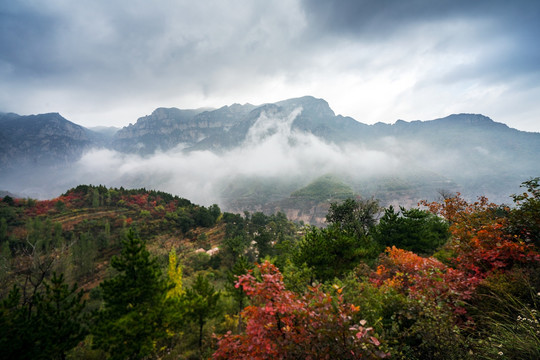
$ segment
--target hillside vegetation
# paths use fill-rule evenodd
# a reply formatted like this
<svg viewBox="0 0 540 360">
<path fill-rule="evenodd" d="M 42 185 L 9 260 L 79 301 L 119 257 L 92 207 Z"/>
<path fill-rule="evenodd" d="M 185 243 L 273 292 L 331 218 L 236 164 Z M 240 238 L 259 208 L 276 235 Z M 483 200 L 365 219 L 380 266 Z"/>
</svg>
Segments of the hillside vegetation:
<svg viewBox="0 0 540 360">
<path fill-rule="evenodd" d="M 188 200 L 159 191 L 81 185 L 52 200 L 15 199 L 6 195 L 0 203 L 0 351 L 7 359 L 296 359 L 300 358 L 379 359 L 531 359 L 540 357 L 538 312 L 540 304 L 540 177 L 522 183 L 523 193 L 514 195 L 512 208 L 491 203 L 485 197 L 469 203 L 458 194 L 448 194 L 438 202 L 422 202 L 418 208 L 380 207 L 379 201 L 348 197 L 353 191 L 338 180 L 328 176 L 315 181 L 293 196 L 335 199 L 328 208 L 325 227 L 303 226 L 289 221 L 284 214 L 266 215 L 260 212 L 238 214 L 223 212 L 217 205 L 199 206 Z"/>
</svg>

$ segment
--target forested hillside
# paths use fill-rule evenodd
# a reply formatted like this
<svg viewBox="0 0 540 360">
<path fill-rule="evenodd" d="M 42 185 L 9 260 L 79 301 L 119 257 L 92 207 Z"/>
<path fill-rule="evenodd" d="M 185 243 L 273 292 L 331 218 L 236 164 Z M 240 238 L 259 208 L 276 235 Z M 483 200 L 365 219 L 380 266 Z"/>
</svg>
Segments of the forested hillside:
<svg viewBox="0 0 540 360">
<path fill-rule="evenodd" d="M 260 212 L 237 214 L 222 211 L 217 205 L 205 207 L 160 191 L 81 185 L 52 200 L 42 201 L 4 196 L 0 203 L 0 353 L 8 359 L 299 359 L 383 359 L 532 359 L 540 357 L 539 319 L 540 291 L 540 177 L 522 183 L 522 192 L 513 196 L 513 206 L 492 204 L 484 196 L 471 203 L 457 194 L 446 193 L 438 202 L 425 201 L 414 208 L 382 206 L 376 199 L 350 198 L 350 190 L 332 177 L 295 193 L 298 198 L 316 196 L 328 186 L 340 196 L 328 208 L 324 228 L 290 222 L 284 214 L 266 215 Z"/>
</svg>

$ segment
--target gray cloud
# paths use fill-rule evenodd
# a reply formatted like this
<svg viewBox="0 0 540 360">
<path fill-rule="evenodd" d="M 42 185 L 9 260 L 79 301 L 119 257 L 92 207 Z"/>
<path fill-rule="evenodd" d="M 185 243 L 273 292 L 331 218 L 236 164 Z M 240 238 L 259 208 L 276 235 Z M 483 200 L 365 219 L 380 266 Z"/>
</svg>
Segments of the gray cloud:
<svg viewBox="0 0 540 360">
<path fill-rule="evenodd" d="M 469 20 L 473 22 L 481 22 L 487 20 L 494 23 L 499 27 L 507 31 L 520 32 L 538 31 L 540 27 L 535 19 L 538 12 L 538 4 L 529 0 L 521 0 L 510 2 L 503 0 L 479 0 L 475 1 L 461 0 L 440 0 L 436 1 L 416 0 L 407 1 L 393 0 L 380 1 L 372 0 L 348 0 L 336 2 L 330 2 L 322 0 L 303 0 L 304 5 L 308 19 L 326 32 L 381 38 L 401 32 L 406 28 L 413 27 L 428 23 L 438 23 L 445 20 Z"/>
<path fill-rule="evenodd" d="M 528 0 L 517 1 L 493 0 L 470 1 L 466 0 L 430 1 L 421 0 L 405 1 L 396 0 L 382 1 L 346 1 L 332 2 L 316 0 L 304 0 L 308 22 L 313 28 L 318 29 L 317 36 L 358 39 L 364 42 L 381 42 L 390 46 L 396 43 L 412 56 L 421 60 L 422 54 L 437 53 L 473 55 L 475 59 L 467 66 L 457 66 L 446 79 L 451 80 L 468 77 L 484 78 L 489 82 L 505 81 L 517 76 L 532 75 L 536 78 L 540 77 L 540 47 L 535 45 L 540 34 L 540 3 Z M 422 48 L 413 40 L 424 38 L 435 38 L 429 49 Z"/>
<path fill-rule="evenodd" d="M 43 3 L 15 0 L 0 5 L 0 110 L 20 113 L 59 112 L 71 120 L 86 125 L 124 125 L 160 106 L 192 107 L 225 105 L 234 102 L 262 103 L 309 94 L 327 99 L 337 112 L 370 123 L 377 121 L 391 122 L 398 118 L 435 118 L 454 112 L 480 112 L 521 129 L 540 131 L 540 107 L 532 99 L 540 97 L 540 47 L 535 45 L 540 32 L 540 4 L 535 1 L 445 1 L 320 1 L 300 0 L 264 1 L 105 1 L 79 2 L 52 0 Z M 478 109 L 475 104 L 486 104 Z"/>
</svg>

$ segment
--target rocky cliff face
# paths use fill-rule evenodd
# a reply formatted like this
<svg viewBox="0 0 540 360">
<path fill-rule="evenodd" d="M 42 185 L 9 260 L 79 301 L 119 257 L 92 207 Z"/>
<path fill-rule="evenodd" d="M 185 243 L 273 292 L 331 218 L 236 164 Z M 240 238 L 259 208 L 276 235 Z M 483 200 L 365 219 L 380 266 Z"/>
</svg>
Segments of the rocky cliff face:
<svg viewBox="0 0 540 360">
<path fill-rule="evenodd" d="M 64 164 L 78 159 L 85 150 L 91 147 L 103 145 L 100 135 L 67 120 L 57 113 L 23 116 L 11 113 L 0 115 L 0 168 L 6 169 L 35 164 L 43 165 L 52 164 Z"/>
<path fill-rule="evenodd" d="M 174 108 L 158 108 L 152 114 L 138 119 L 136 123 L 124 128 L 117 132 L 113 141 L 113 148 L 119 151 L 129 153 L 150 154 L 160 150 L 166 151 L 177 146 L 190 150 L 212 150 L 217 152 L 241 146 L 251 128 L 263 113 L 276 117 L 286 117 L 296 109 L 303 109 L 292 123 L 292 128 L 298 130 L 311 133 L 328 141 L 335 142 L 358 140 L 369 127 L 348 117 L 336 116 L 325 100 L 315 98 L 310 96 L 281 101 L 274 104 L 265 104 L 260 106 L 235 104 L 231 106 L 225 106 L 219 109 L 203 111 L 199 110 L 181 110 Z"/>
<path fill-rule="evenodd" d="M 159 151 L 166 151 L 178 146 L 188 148 L 212 136 L 222 134 L 241 121 L 245 115 L 253 108 L 249 105 L 236 105 L 226 106 L 216 110 L 181 110 L 174 108 L 158 108 L 150 115 L 138 119 L 136 123 L 120 130 L 115 134 L 112 147 L 116 150 L 128 153 L 150 154 Z"/>
</svg>

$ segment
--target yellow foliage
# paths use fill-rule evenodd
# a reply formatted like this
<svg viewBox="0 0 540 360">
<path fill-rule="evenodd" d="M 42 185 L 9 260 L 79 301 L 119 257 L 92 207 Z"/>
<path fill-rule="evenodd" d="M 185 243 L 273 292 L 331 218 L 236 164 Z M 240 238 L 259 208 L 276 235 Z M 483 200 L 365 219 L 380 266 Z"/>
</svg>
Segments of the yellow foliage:
<svg viewBox="0 0 540 360">
<path fill-rule="evenodd" d="M 182 266 L 177 263 L 177 257 L 175 248 L 173 247 L 169 253 L 169 264 L 167 273 L 169 281 L 174 285 L 167 293 L 167 298 L 178 298 L 182 296 L 184 292 L 183 287 L 182 280 L 183 282 L 182 275 Z"/>
</svg>

